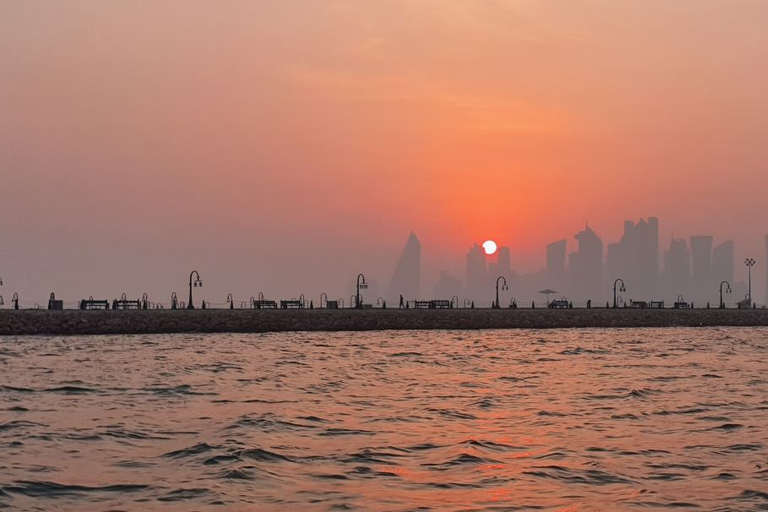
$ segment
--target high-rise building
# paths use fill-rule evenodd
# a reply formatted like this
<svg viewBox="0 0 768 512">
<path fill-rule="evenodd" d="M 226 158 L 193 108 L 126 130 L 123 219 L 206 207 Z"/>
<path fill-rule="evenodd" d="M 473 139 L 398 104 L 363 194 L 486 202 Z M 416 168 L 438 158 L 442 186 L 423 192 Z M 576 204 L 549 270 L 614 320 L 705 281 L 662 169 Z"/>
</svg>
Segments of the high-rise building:
<svg viewBox="0 0 768 512">
<path fill-rule="evenodd" d="M 718 286 L 723 280 L 728 281 L 732 286 L 734 283 L 734 245 L 733 241 L 727 241 L 720 244 L 714 248 L 712 258 L 712 284 L 714 284 L 714 290 L 718 291 Z"/>
<path fill-rule="evenodd" d="M 480 245 L 475 244 L 469 250 L 466 257 L 466 293 L 469 298 L 473 300 L 484 300 L 490 293 L 487 288 L 488 276 L 486 257 L 485 252 Z"/>
<path fill-rule="evenodd" d="M 670 243 L 670 248 L 665 252 L 664 265 L 664 281 L 663 292 L 665 297 L 669 299 L 675 299 L 679 296 L 688 297 L 690 293 L 691 269 L 691 257 L 686 240 L 673 238 Z"/>
<path fill-rule="evenodd" d="M 546 245 L 546 256 L 547 288 L 553 289 L 565 293 L 565 278 L 565 268 L 567 245 L 567 241 L 564 239 Z"/>
<path fill-rule="evenodd" d="M 584 230 L 575 235 L 578 245 L 578 251 L 570 254 L 570 261 L 569 270 L 571 285 L 571 292 L 576 300 L 591 300 L 595 301 L 600 300 L 605 296 L 602 285 L 603 243 L 599 236 L 587 225 Z"/>
<path fill-rule="evenodd" d="M 692 259 L 692 293 L 691 300 L 700 302 L 712 300 L 715 294 L 712 290 L 712 249 L 713 237 L 708 235 L 701 235 L 699 236 L 691 236 L 690 240 Z"/>
<path fill-rule="evenodd" d="M 398 295 L 403 295 L 406 300 L 412 300 L 420 298 L 421 253 L 421 243 L 413 232 L 411 232 L 396 267 L 387 292 L 387 298 L 391 301 L 400 297 Z"/>
<path fill-rule="evenodd" d="M 627 220 L 624 224 L 624 233 L 619 243 L 609 245 L 607 255 L 607 274 L 614 279 L 620 277 L 625 281 L 630 295 L 639 299 L 650 300 L 659 294 L 659 235 L 658 218 L 649 216 L 648 220 L 640 219 L 637 223 Z"/>
</svg>

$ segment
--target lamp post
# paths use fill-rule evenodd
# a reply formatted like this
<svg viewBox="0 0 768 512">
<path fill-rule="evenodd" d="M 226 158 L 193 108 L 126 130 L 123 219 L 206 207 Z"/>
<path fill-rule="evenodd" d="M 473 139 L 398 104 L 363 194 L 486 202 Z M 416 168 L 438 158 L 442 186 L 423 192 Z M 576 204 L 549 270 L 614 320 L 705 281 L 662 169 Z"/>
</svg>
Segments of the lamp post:
<svg viewBox="0 0 768 512">
<path fill-rule="evenodd" d="M 327 307 L 328 295 L 324 292 L 323 291 L 320 295 L 320 303 L 319 305 L 322 310 L 323 306 L 323 301 L 325 301 Z"/>
<path fill-rule="evenodd" d="M 755 260 L 751 258 L 747 258 L 745 261 L 745 265 L 747 266 L 748 270 L 748 293 L 747 298 L 749 302 L 748 307 L 752 308 L 751 287 L 751 269 L 755 264 Z"/>
<path fill-rule="evenodd" d="M 14 310 L 18 310 L 19 308 L 19 297 L 17 292 L 15 292 L 12 298 L 12 301 L 14 305 Z"/>
<path fill-rule="evenodd" d="M 147 310 L 149 306 L 148 294 L 146 293 L 144 293 L 142 297 L 142 309 Z"/>
<path fill-rule="evenodd" d="M 194 270 L 190 273 L 189 282 L 189 298 L 188 303 L 185 309 L 195 309 L 193 302 L 193 297 L 192 290 L 193 286 L 196 287 L 202 287 L 202 283 L 199 272 Z M 193 277 L 195 278 L 193 282 Z"/>
<path fill-rule="evenodd" d="M 455 302 L 455 308 L 458 309 L 459 307 L 459 297 L 456 295 L 454 295 L 451 300 L 451 308 L 453 308 Z"/>
<path fill-rule="evenodd" d="M 227 300 L 230 306 L 229 309 L 234 309 L 234 302 L 233 297 L 231 293 L 228 293 Z"/>
<path fill-rule="evenodd" d="M 729 294 L 731 293 L 731 288 L 729 283 L 727 280 L 723 280 L 720 284 L 719 290 L 720 296 L 720 301 L 719 308 L 721 309 L 725 309 L 725 304 L 723 298 L 723 285 L 726 285 L 725 292 Z"/>
<path fill-rule="evenodd" d="M 620 278 L 619 278 L 614 281 L 613 290 L 613 307 L 614 309 L 618 307 L 617 296 L 617 292 L 626 292 L 625 282 Z M 620 282 L 620 285 L 617 289 L 617 287 Z"/>
<path fill-rule="evenodd" d="M 496 281 L 495 287 L 496 295 L 495 304 L 491 307 L 495 309 L 500 309 L 499 294 L 499 285 L 500 281 L 503 281 L 502 290 L 509 290 L 505 277 L 499 276 Z"/>
<path fill-rule="evenodd" d="M 355 300 L 355 308 L 360 309 L 363 307 L 361 299 L 360 290 L 368 288 L 364 275 L 360 273 L 357 278 L 357 284 Z"/>
<path fill-rule="evenodd" d="M 172 292 L 171 299 L 171 308 L 172 310 L 176 310 L 178 307 L 178 300 L 176 292 Z"/>
</svg>

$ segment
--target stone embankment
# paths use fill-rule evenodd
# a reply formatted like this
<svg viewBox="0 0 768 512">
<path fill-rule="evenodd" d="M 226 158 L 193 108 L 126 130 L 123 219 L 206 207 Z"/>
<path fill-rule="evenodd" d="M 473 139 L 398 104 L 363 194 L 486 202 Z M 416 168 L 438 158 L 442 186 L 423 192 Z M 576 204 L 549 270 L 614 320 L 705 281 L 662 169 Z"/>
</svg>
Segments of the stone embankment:
<svg viewBox="0 0 768 512">
<path fill-rule="evenodd" d="M 728 326 L 768 326 L 768 310 L 738 310 L 698 309 L 691 310 L 591 309 L 550 310 L 546 309 L 516 309 L 386 310 L 209 310 L 92 311 L 70 310 L 59 311 L 37 310 L 0 310 L 0 335 L 65 335 L 178 333 L 199 332 L 204 333 L 231 332 L 256 333 L 294 331 L 346 331 L 447 329 L 451 330 L 532 328 L 536 329 L 559 328 L 618 328 Z"/>
</svg>

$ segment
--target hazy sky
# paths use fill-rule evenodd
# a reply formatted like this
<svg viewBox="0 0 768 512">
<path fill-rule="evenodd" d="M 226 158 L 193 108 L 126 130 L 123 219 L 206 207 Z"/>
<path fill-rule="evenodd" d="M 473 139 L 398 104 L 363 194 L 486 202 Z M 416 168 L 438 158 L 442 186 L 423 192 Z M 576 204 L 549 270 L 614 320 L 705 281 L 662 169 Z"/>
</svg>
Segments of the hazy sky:
<svg viewBox="0 0 768 512">
<path fill-rule="evenodd" d="M 524 272 L 542 267 L 545 243 L 569 238 L 588 221 L 607 242 L 617 241 L 624 219 L 660 216 L 663 248 L 671 235 L 714 234 L 717 240 L 735 239 L 738 259 L 749 253 L 764 267 L 768 179 L 768 3 L 764 0 L 425 0 L 71 1 L 0 0 L 0 270 L 6 302 L 15 290 L 27 301 L 42 301 L 52 289 L 71 301 L 89 295 L 112 297 L 146 291 L 157 300 L 183 290 L 192 267 L 202 272 L 207 299 L 221 302 L 230 290 L 244 300 L 262 290 L 269 295 L 339 294 L 360 270 L 385 286 L 411 228 L 420 236 L 429 273 L 424 280 L 428 292 L 437 269 L 448 268 L 463 279 L 463 255 L 471 244 L 491 237 L 513 249 L 513 266 Z"/>
</svg>

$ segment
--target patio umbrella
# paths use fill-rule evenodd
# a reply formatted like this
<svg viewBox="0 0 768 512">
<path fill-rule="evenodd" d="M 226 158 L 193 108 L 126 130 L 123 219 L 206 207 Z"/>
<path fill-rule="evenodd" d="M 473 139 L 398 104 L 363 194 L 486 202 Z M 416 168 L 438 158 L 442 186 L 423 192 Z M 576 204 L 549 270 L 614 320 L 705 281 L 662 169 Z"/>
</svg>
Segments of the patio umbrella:
<svg viewBox="0 0 768 512">
<path fill-rule="evenodd" d="M 555 294 L 560 293 L 554 290 L 549 289 L 545 289 L 538 292 L 538 293 L 547 295 L 546 296 L 546 301 L 548 305 L 549 303 L 549 295 L 551 294 Z"/>
</svg>

